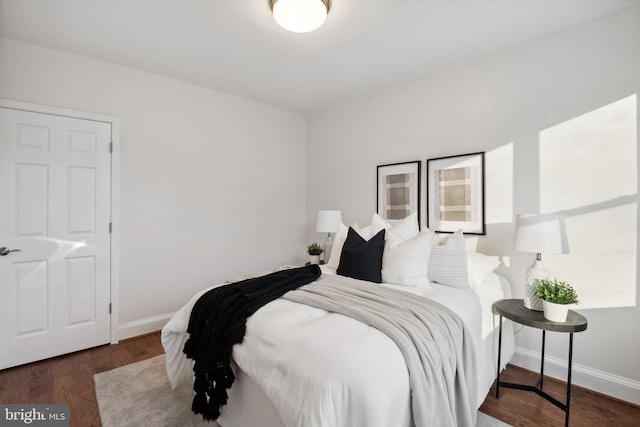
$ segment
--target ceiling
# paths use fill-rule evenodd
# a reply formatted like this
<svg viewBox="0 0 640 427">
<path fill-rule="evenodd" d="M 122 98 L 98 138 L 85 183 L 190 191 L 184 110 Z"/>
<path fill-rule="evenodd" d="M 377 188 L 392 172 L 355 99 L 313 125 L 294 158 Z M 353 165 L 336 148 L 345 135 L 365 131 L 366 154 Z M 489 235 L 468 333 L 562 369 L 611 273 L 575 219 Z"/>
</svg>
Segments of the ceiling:
<svg viewBox="0 0 640 427">
<path fill-rule="evenodd" d="M 127 66 L 286 108 L 303 112 L 318 110 L 404 82 L 414 80 L 453 65 L 469 61 L 634 5 L 640 4 L 640 0 L 332 0 L 329 15 L 324 25 L 314 32 L 305 34 L 290 33 L 277 26 L 271 15 L 268 0 L 0 0 L 0 35 L 5 37 Z"/>
</svg>

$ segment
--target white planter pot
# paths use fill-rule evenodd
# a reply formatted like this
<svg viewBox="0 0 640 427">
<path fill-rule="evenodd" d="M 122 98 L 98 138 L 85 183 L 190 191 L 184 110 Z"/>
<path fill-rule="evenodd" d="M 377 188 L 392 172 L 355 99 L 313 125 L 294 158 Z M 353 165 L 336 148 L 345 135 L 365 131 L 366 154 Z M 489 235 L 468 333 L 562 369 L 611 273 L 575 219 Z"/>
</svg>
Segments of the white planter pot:
<svg viewBox="0 0 640 427">
<path fill-rule="evenodd" d="M 562 304 L 551 303 L 543 300 L 543 305 L 544 317 L 545 319 L 557 322 L 565 322 L 567 317 L 568 311 L 568 305 Z"/>
<path fill-rule="evenodd" d="M 319 264 L 320 260 L 320 255 L 310 255 L 310 263 L 313 264 Z"/>
</svg>

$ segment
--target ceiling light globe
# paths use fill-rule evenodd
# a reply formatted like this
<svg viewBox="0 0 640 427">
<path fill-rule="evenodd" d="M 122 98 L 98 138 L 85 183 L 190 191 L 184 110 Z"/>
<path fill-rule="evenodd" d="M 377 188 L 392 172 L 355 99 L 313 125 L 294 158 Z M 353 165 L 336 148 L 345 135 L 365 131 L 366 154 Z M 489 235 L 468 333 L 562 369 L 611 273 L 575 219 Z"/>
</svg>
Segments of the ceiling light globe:
<svg viewBox="0 0 640 427">
<path fill-rule="evenodd" d="M 305 33 L 310 32 L 318 28 L 325 22 L 328 11 L 328 0 L 272 0 L 272 8 L 275 21 L 283 28 L 289 31 L 299 33 Z"/>
</svg>

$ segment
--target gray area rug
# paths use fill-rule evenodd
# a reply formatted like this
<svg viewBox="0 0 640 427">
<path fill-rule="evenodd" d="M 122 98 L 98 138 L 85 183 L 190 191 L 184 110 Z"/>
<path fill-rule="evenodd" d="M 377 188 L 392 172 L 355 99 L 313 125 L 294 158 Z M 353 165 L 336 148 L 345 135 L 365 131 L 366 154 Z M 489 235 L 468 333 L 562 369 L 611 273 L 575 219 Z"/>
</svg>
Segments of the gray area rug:
<svg viewBox="0 0 640 427">
<path fill-rule="evenodd" d="M 198 426 L 219 427 L 218 423 L 210 423 L 203 421 L 202 417 L 191 412 L 192 389 L 190 384 L 184 384 L 176 390 L 171 389 L 165 370 L 165 356 L 161 355 L 156 357 L 94 375 L 95 389 L 100 415 L 103 427 L 142 427 L 146 426 L 187 427 Z M 503 427 L 509 425 L 478 411 L 477 427 Z"/>
</svg>

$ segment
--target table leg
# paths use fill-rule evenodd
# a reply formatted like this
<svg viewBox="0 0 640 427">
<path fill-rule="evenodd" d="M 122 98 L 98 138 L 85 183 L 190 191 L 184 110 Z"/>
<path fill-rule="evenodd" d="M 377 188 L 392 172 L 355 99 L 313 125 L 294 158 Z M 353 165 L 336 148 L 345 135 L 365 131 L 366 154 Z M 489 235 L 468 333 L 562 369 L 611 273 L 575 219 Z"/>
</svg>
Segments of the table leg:
<svg viewBox="0 0 640 427">
<path fill-rule="evenodd" d="M 537 387 L 542 390 L 543 389 L 544 375 L 544 366 L 545 352 L 546 330 L 542 329 L 542 340 L 541 353 L 541 357 L 540 376 L 538 382 Z"/>
<path fill-rule="evenodd" d="M 565 426 L 568 427 L 569 425 L 569 420 L 570 400 L 571 384 L 572 362 L 572 358 L 573 336 L 573 332 L 570 333 L 569 344 L 568 367 L 567 387 L 566 398 L 566 409 Z"/>
<path fill-rule="evenodd" d="M 500 314 L 499 326 L 499 341 L 497 363 L 497 369 L 496 390 L 496 398 L 499 398 L 500 376 L 501 353 L 502 329 L 503 316 L 501 315 Z"/>
</svg>

